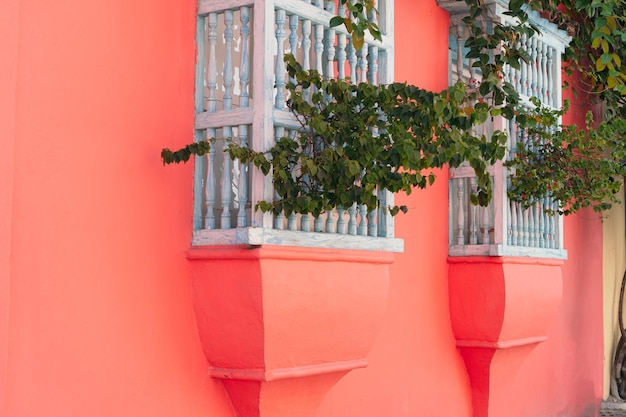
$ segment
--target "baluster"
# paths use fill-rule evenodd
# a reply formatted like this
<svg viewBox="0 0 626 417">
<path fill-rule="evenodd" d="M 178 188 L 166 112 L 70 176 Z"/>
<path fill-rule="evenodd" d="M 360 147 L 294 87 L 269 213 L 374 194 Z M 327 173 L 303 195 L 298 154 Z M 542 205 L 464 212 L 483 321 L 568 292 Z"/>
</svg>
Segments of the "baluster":
<svg viewBox="0 0 626 417">
<path fill-rule="evenodd" d="M 208 23 L 208 31 L 209 49 L 208 64 L 206 69 L 207 73 L 205 76 L 207 80 L 208 93 L 208 97 L 206 105 L 207 111 L 212 112 L 216 112 L 216 100 L 217 78 L 217 57 L 216 53 L 217 37 L 217 13 L 209 13 L 207 21 Z"/>
<path fill-rule="evenodd" d="M 233 77 L 233 64 L 232 60 L 233 40 L 234 32 L 233 34 L 234 14 L 232 10 L 228 10 L 224 12 L 225 26 L 224 36 L 225 40 L 225 52 L 224 75 L 224 86 L 225 90 L 224 95 L 224 110 L 228 110 L 232 109 L 233 87 L 234 78 Z"/>
<path fill-rule="evenodd" d="M 527 64 L 527 79 L 526 88 L 524 94 L 529 97 L 533 95 L 533 76 L 534 64 L 535 62 L 533 58 L 533 49 L 532 44 L 533 38 L 527 36 L 525 39 L 525 49 L 530 58 L 529 62 Z"/>
<path fill-rule="evenodd" d="M 518 213 L 517 209 L 518 203 L 511 201 L 509 205 L 510 207 L 510 221 L 511 229 L 510 233 L 511 239 L 511 245 L 516 246 L 518 245 L 518 234 L 517 213 Z"/>
<path fill-rule="evenodd" d="M 538 226 L 537 230 L 538 236 L 538 247 L 545 248 L 545 242 L 544 238 L 545 228 L 545 214 L 543 208 L 543 198 L 538 203 Z"/>
<path fill-rule="evenodd" d="M 507 220 L 506 231 L 507 239 L 506 243 L 510 246 L 513 245 L 513 230 L 512 226 L 513 218 L 513 212 L 511 208 L 512 203 L 508 198 L 504 201 L 506 201 L 507 215 Z"/>
<path fill-rule="evenodd" d="M 324 49 L 324 45 L 323 43 L 324 39 L 324 35 L 325 29 L 323 25 L 315 25 L 315 42 L 314 47 L 316 59 L 315 68 L 320 74 L 324 73 L 323 55 Z"/>
<path fill-rule="evenodd" d="M 280 212 L 282 213 L 276 214 L 274 216 L 274 223 L 273 228 L 279 230 L 283 230 L 285 227 L 285 223 L 284 212 Z M 277 200 L 280 198 L 277 192 L 275 192 L 274 195 L 274 199 Z"/>
<path fill-rule="evenodd" d="M 508 153 L 509 153 L 508 158 L 510 160 L 514 158 L 515 156 L 517 144 L 517 127 L 515 122 L 515 118 L 508 121 L 509 125 L 509 135 L 508 142 L 509 140 Z"/>
<path fill-rule="evenodd" d="M 284 229 L 284 218 L 282 213 L 274 216 L 274 229 L 278 229 L 280 230 Z M 280 126 L 275 126 L 274 130 L 275 140 L 276 144 L 281 138 L 285 136 L 285 128 Z M 277 200 L 279 197 L 276 192 L 273 197 Z"/>
<path fill-rule="evenodd" d="M 224 29 L 225 49 L 224 76 L 224 110 L 232 110 L 233 86 L 234 81 L 233 74 L 233 64 L 232 59 L 234 14 L 232 10 L 228 10 L 224 12 L 225 31 Z M 231 229 L 231 216 L 230 211 L 232 200 L 232 170 L 230 157 L 225 156 L 223 160 L 221 191 L 222 199 L 221 229 Z M 224 139 L 223 150 L 226 153 L 228 145 L 228 140 L 231 140 L 233 131 L 231 126 L 227 126 L 223 128 Z"/>
<path fill-rule="evenodd" d="M 222 179 L 221 186 L 222 204 L 221 227 L 223 229 L 231 229 L 231 219 L 230 208 L 232 200 L 232 172 L 231 161 L 227 154 L 228 141 L 226 139 L 232 138 L 232 127 L 224 127 L 224 139 L 223 150 L 226 156 L 223 158 Z"/>
<path fill-rule="evenodd" d="M 347 43 L 347 39 L 346 35 L 340 32 L 337 37 L 337 67 L 338 71 L 337 75 L 338 79 L 343 80 L 346 78 L 346 74 L 345 70 L 347 55 L 346 51 Z M 338 15 L 342 17 L 346 15 L 346 6 L 340 4 L 338 10 Z"/>
<path fill-rule="evenodd" d="M 470 235 L 470 244 L 478 244 L 478 230 L 476 218 L 477 213 L 477 209 L 476 205 L 470 204 L 470 217 L 469 221 Z M 477 185 L 475 177 L 470 177 L 470 187 L 472 195 L 477 193 Z"/>
<path fill-rule="evenodd" d="M 376 220 L 378 216 L 377 209 L 374 209 L 367 214 L 368 226 L 368 234 L 370 237 L 374 237 L 378 236 L 378 232 L 377 227 L 378 227 L 377 222 Z"/>
<path fill-rule="evenodd" d="M 325 50 L 326 56 L 326 66 L 325 75 L 326 79 L 333 79 L 335 76 L 335 43 L 336 39 L 335 30 L 329 28 L 326 31 L 326 46 Z M 335 0 L 331 0 L 326 2 L 326 10 L 333 14 L 335 13 Z"/>
<path fill-rule="evenodd" d="M 527 88 L 529 75 L 529 71 L 528 64 L 521 59 L 520 66 L 520 75 L 521 75 L 519 92 L 524 95 L 527 95 Z M 525 34 L 521 36 L 520 50 L 527 52 L 526 43 L 527 37 Z"/>
<path fill-rule="evenodd" d="M 301 226 L 300 224 L 301 231 L 308 232 L 310 232 L 310 215 L 308 214 L 302 214 L 301 217 Z"/>
<path fill-rule="evenodd" d="M 537 37 L 533 37 L 529 39 L 529 45 L 531 52 L 531 58 L 530 62 L 531 66 L 531 87 L 529 96 L 539 96 L 537 80 L 538 50 Z"/>
<path fill-rule="evenodd" d="M 328 210 L 327 209 L 326 214 L 325 233 L 335 233 L 335 223 L 333 219 L 333 214 L 332 210 Z"/>
<path fill-rule="evenodd" d="M 290 52 L 295 56 L 297 56 L 298 39 L 298 35 L 297 31 L 299 24 L 299 16 L 294 14 L 289 16 L 289 22 L 290 34 L 289 38 L 290 48 Z"/>
<path fill-rule="evenodd" d="M 323 220 L 320 213 L 320 215 L 317 216 L 314 221 L 314 231 L 317 232 L 322 232 L 323 230 Z"/>
<path fill-rule="evenodd" d="M 351 38 L 347 46 L 348 57 L 349 69 L 350 73 L 349 78 L 350 82 L 354 83 L 358 83 L 357 72 L 357 58 L 356 51 L 354 47 Z"/>
<path fill-rule="evenodd" d="M 457 245 L 465 245 L 465 237 L 464 232 L 465 226 L 464 222 L 465 222 L 464 206 L 465 202 L 464 187 L 464 179 L 460 178 L 462 179 L 455 180 L 457 188 L 457 214 L 456 218 L 457 240 Z"/>
<path fill-rule="evenodd" d="M 463 74 L 464 70 L 463 63 L 463 27 L 460 23 L 456 27 L 456 42 L 457 46 L 456 67 L 456 73 L 457 77 L 456 82 L 463 81 Z"/>
<path fill-rule="evenodd" d="M 345 234 L 346 233 L 345 228 L 346 225 L 344 217 L 345 209 L 340 206 L 337 208 L 338 218 L 336 227 L 337 233 L 341 234 Z"/>
<path fill-rule="evenodd" d="M 311 40 L 311 35 L 312 25 L 310 19 L 304 19 L 302 23 L 302 42 L 303 58 L 302 65 L 305 72 L 311 68 L 310 60 L 311 48 L 312 43 Z"/>
<path fill-rule="evenodd" d="M 293 212 L 289 215 L 288 220 L 288 230 L 290 230 L 294 231 L 298 230 L 297 214 L 294 212 Z"/>
<path fill-rule="evenodd" d="M 556 240 L 554 234 L 554 224 L 555 216 L 550 216 L 548 219 L 548 248 L 555 248 L 556 246 Z M 554 201 L 550 198 L 548 204 L 548 209 L 554 211 Z"/>
<path fill-rule="evenodd" d="M 205 186 L 205 202 L 206 214 L 204 226 L 205 229 L 215 229 L 215 215 L 214 211 L 216 200 L 216 189 L 215 162 L 217 150 L 216 149 L 215 143 L 211 143 L 208 156 L 209 160 L 207 171 L 207 180 Z M 215 137 L 215 129 L 208 129 L 207 134 L 213 134 L 212 137 Z"/>
<path fill-rule="evenodd" d="M 359 79 L 358 82 L 364 83 L 368 81 L 367 78 L 368 59 L 367 55 L 368 51 L 368 47 L 365 43 L 362 48 L 358 52 Z"/>
<path fill-rule="evenodd" d="M 546 56 L 547 60 L 547 81 L 546 85 L 547 91 L 547 101 L 549 106 L 556 107 L 560 107 L 562 103 L 556 103 L 556 99 L 557 95 L 554 94 L 555 82 L 555 77 L 553 63 L 553 53 L 554 49 L 552 47 L 548 47 Z"/>
<path fill-rule="evenodd" d="M 491 226 L 490 221 L 489 208 L 487 207 L 481 207 L 480 209 L 482 212 L 482 220 L 481 224 L 482 228 L 482 244 L 487 245 L 491 243 L 489 234 L 490 226 Z"/>
<path fill-rule="evenodd" d="M 241 37 L 242 49 L 240 69 L 240 87 L 241 91 L 240 102 L 240 108 L 249 108 L 249 91 L 248 93 L 250 74 L 249 45 L 250 26 L 249 28 L 250 16 L 250 7 L 244 6 L 240 8 L 241 30 Z M 247 165 L 240 163 L 238 188 L 239 190 L 239 208 L 237 220 L 237 227 L 243 227 L 247 226 L 247 216 L 246 211 L 248 187 Z M 248 125 L 239 125 L 240 146 L 248 147 Z"/>
<path fill-rule="evenodd" d="M 284 28 L 286 20 L 286 12 L 283 10 L 276 10 L 276 27 L 277 53 L 276 58 L 275 81 L 276 90 L 275 103 L 275 109 L 281 109 L 285 108 L 285 72 L 286 74 L 284 59 L 284 41 L 286 38 L 286 32 Z"/>
<path fill-rule="evenodd" d="M 536 206 L 532 206 L 528 209 L 529 213 L 529 246 L 532 247 L 536 247 L 536 220 L 535 216 L 536 214 L 535 210 Z"/>
<path fill-rule="evenodd" d="M 523 242 L 523 246 L 528 247 L 529 245 L 529 209 L 524 209 L 522 215 L 522 230 Z"/>
<path fill-rule="evenodd" d="M 208 99 L 206 105 L 207 112 L 216 112 L 217 70 L 217 57 L 216 53 L 217 37 L 217 13 L 209 13 L 207 21 L 208 25 L 209 54 L 206 78 L 208 90 Z M 206 213 L 204 229 L 215 229 L 215 218 L 216 188 L 217 188 L 215 171 L 216 147 L 214 142 L 210 146 L 208 157 L 209 161 L 207 171 L 207 180 L 205 186 L 205 205 Z M 210 127 L 207 131 L 208 140 L 216 137 L 216 129 Z"/>
<path fill-rule="evenodd" d="M 522 83 L 521 78 L 522 80 L 522 75 L 521 66 L 523 66 L 523 62 L 521 62 L 520 67 L 519 69 L 515 68 L 513 72 L 515 77 L 514 84 L 515 89 L 518 93 L 522 91 Z M 522 48 L 519 42 L 517 42 L 516 45 L 518 48 Z"/>
<path fill-rule="evenodd" d="M 369 53 L 368 58 L 369 62 L 368 71 L 368 82 L 373 85 L 378 85 L 378 73 L 379 67 L 378 63 L 379 53 L 378 47 L 374 45 L 370 45 L 368 49 L 369 49 Z M 377 25 L 378 24 L 376 11 L 372 10 L 368 18 L 370 22 Z"/>
<path fill-rule="evenodd" d="M 303 60 L 302 64 L 303 70 L 308 71 L 311 67 L 310 58 L 312 41 L 311 43 L 311 31 L 312 25 L 310 20 L 306 19 L 302 23 L 302 38 Z M 310 88 L 305 88 L 307 89 L 303 89 L 303 99 L 308 102 L 310 101 Z"/>
<path fill-rule="evenodd" d="M 524 223 L 522 206 L 521 202 L 516 204 L 517 210 L 517 244 L 518 246 L 522 246 L 524 245 L 524 241 L 523 224 Z"/>
<path fill-rule="evenodd" d="M 546 81 L 546 44 L 543 42 L 539 42 L 539 46 L 538 57 L 539 61 L 538 66 L 538 83 L 539 87 L 537 93 L 540 98 L 541 103 L 546 104 L 546 89 L 545 85 Z"/>
<path fill-rule="evenodd" d="M 356 235 L 357 233 L 357 224 L 356 219 L 357 211 L 357 207 L 356 203 L 354 203 L 349 207 L 348 211 L 349 215 L 348 228 L 348 234 L 351 235 Z"/>
<path fill-rule="evenodd" d="M 359 207 L 359 211 L 360 219 L 358 229 L 358 235 L 365 236 L 367 236 L 367 209 L 366 205 L 360 205 Z"/>
</svg>

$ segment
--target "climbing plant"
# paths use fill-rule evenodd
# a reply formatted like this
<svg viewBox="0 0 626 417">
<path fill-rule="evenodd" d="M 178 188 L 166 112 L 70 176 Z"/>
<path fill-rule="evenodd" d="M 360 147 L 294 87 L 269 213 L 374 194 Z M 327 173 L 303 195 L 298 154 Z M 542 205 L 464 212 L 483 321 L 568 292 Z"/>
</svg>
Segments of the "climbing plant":
<svg viewBox="0 0 626 417">
<path fill-rule="evenodd" d="M 430 92 L 408 84 L 395 83 L 388 86 L 354 85 L 344 81 L 324 81 L 316 71 L 304 71 L 291 56 L 286 59 L 291 81 L 287 87 L 290 94 L 288 106 L 302 124 L 302 132 L 294 137 L 283 137 L 265 152 L 256 152 L 231 141 L 227 149 L 231 158 L 252 163 L 272 178 L 278 198 L 271 202 L 259 202 L 256 207 L 263 211 L 317 214 L 332 207 L 364 204 L 371 208 L 378 203 L 375 192 L 377 187 L 410 193 L 413 187 L 422 188 L 436 180 L 430 169 L 449 165 L 454 167 L 466 161 L 476 170 L 479 191 L 470 198 L 476 204 L 486 205 L 491 197 L 490 179 L 486 172 L 487 165 L 504 158 L 506 135 L 498 130 L 490 137 L 476 136 L 474 127 L 492 117 L 502 115 L 528 130 L 530 139 L 508 164 L 514 174 L 509 193 L 510 198 L 528 205 L 547 196 L 559 200 L 560 206 L 555 212 L 570 214 L 589 205 L 600 211 L 611 206 L 624 174 L 624 138 L 623 104 L 626 94 L 626 72 L 622 65 L 626 48 L 624 0 L 510 0 L 507 13 L 517 23 L 507 26 L 496 22 L 487 29 L 479 21 L 489 10 L 484 0 L 457 0 L 466 2 L 469 11 L 463 21 L 471 33 L 465 43 L 467 54 L 482 75 L 482 82 L 474 89 L 459 83 L 440 92 Z M 504 79 L 504 67 L 519 68 L 521 60 L 530 59 L 517 45 L 522 35 L 533 36 L 540 31 L 529 22 L 528 9 L 540 10 L 541 14 L 575 36 L 563 57 L 567 72 L 580 74 L 580 85 L 571 86 L 581 93 L 605 104 L 608 117 L 599 125 L 588 118 L 587 126 L 560 126 L 558 121 L 563 112 L 538 106 L 530 111 L 521 106 L 515 88 Z M 337 0 L 346 6 L 346 15 L 333 17 L 331 26 L 344 25 L 352 37 L 355 46 L 362 45 L 367 31 L 378 40 L 382 34 L 371 15 L 376 12 L 375 0 Z M 210 142 L 199 142 L 175 151 L 163 149 L 163 163 L 187 161 L 192 154 L 201 155 L 208 151 Z M 391 207 L 392 215 L 406 208 Z"/>
<path fill-rule="evenodd" d="M 495 22 L 493 32 L 486 33 L 476 18 L 487 11 L 484 0 L 457 0 L 467 3 L 469 12 L 464 21 L 470 28 L 470 36 L 464 45 L 470 49 L 466 56 L 477 59 L 475 64 L 486 76 L 480 87 L 480 93 L 485 97 L 494 97 L 491 106 L 499 106 L 504 99 L 503 115 L 510 119 L 515 116 L 520 127 L 529 131 L 529 140 L 518 149 L 512 161 L 507 163 L 514 173 L 508 197 L 527 206 L 547 196 L 559 202 L 558 213 L 571 214 L 582 208 L 591 206 L 597 211 L 605 210 L 618 201 L 616 197 L 626 173 L 624 161 L 624 120 L 626 114 L 626 71 L 622 64 L 626 59 L 626 2 L 622 0 L 510 0 L 507 14 L 516 18 L 519 24 L 505 27 Z M 569 87 L 586 98 L 586 103 L 591 105 L 600 103 L 605 111 L 595 122 L 589 113 L 585 126 L 560 126 L 558 121 L 563 112 L 543 108 L 537 104 L 537 108 L 528 110 L 519 106 L 519 99 L 509 84 L 500 81 L 505 64 L 518 69 L 520 60 L 528 60 L 527 56 L 515 47 L 522 34 L 534 36 L 540 30 L 528 23 L 528 9 L 537 10 L 544 17 L 568 32 L 573 37 L 563 56 L 564 70 L 577 81 Z M 364 19 L 364 15 L 351 14 L 344 17 L 344 23 L 352 19 Z M 501 53 L 489 57 L 489 51 L 497 48 Z"/>
</svg>

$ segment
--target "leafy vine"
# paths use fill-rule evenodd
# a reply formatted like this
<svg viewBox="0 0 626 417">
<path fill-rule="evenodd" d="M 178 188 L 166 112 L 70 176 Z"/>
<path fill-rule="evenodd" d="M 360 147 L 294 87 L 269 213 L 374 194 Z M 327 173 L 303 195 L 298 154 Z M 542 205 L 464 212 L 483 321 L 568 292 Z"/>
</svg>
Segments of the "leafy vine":
<svg viewBox="0 0 626 417">
<path fill-rule="evenodd" d="M 612 206 L 624 175 L 624 156 L 626 73 L 622 65 L 626 52 L 625 1 L 618 0 L 510 0 L 508 14 L 518 23 L 508 26 L 496 22 L 487 30 L 480 22 L 480 17 L 489 12 L 485 0 L 457 0 L 466 2 L 469 14 L 462 20 L 471 33 L 465 44 L 467 55 L 482 74 L 482 83 L 476 88 L 458 84 L 438 93 L 401 83 L 382 86 L 323 80 L 316 71 L 303 71 L 293 57 L 286 58 L 288 72 L 293 81 L 287 85 L 290 96 L 288 106 L 302 125 L 301 133 L 294 137 L 284 137 L 265 152 L 257 152 L 230 141 L 228 148 L 229 157 L 256 165 L 266 175 L 271 175 L 278 198 L 274 202 L 257 202 L 257 209 L 276 213 L 311 213 L 315 215 L 333 207 L 364 203 L 371 209 L 378 204 L 375 191 L 380 187 L 393 192 L 410 192 L 414 187 L 423 188 L 436 180 L 430 169 L 449 165 L 455 167 L 467 160 L 477 173 L 478 193 L 472 197 L 472 203 L 486 205 L 492 197 L 487 165 L 505 157 L 506 134 L 497 130 L 490 138 L 476 136 L 473 128 L 490 118 L 501 115 L 527 130 L 529 139 L 506 164 L 514 174 L 508 197 L 528 206 L 548 195 L 561 204 L 554 212 L 570 214 L 590 205 L 599 212 Z M 542 15 L 575 35 L 564 56 L 567 72 L 579 72 L 583 84 L 574 87 L 602 102 L 608 110 L 604 121 L 596 126 L 589 116 L 586 127 L 560 126 L 559 119 L 564 110 L 557 111 L 538 106 L 532 110 L 521 108 L 515 87 L 503 79 L 504 67 L 519 68 L 521 61 L 530 59 L 517 45 L 522 35 L 533 36 L 539 32 L 529 21 L 529 9 L 539 10 Z M 346 8 L 346 15 L 333 17 L 330 26 L 345 25 L 356 46 L 363 44 L 366 31 L 378 40 L 383 35 L 370 17 L 376 10 L 375 0 L 339 0 Z M 209 150 L 210 142 L 199 142 L 175 151 L 163 149 L 163 163 L 184 162 L 193 154 L 202 155 Z M 392 215 L 407 208 L 390 207 Z"/>
</svg>

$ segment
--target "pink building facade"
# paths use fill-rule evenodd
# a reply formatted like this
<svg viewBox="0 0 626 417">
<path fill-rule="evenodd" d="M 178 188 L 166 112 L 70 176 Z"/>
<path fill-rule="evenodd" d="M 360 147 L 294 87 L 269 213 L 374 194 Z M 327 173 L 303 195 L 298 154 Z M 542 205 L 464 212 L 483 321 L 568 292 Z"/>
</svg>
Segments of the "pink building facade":
<svg viewBox="0 0 626 417">
<path fill-rule="evenodd" d="M 194 201 L 194 164 L 165 168 L 159 159 L 160 148 L 181 146 L 194 139 L 197 0 L 84 2 L 61 0 L 44 4 L 31 0 L 7 0 L 0 18 L 0 135 L 3 147 L 0 157 L 0 414 L 8 417 L 53 416 L 262 416 L 555 416 L 596 416 L 603 393 L 602 224 L 596 214 L 584 212 L 562 222 L 567 259 L 505 256 L 450 257 L 449 172 L 440 171 L 432 188 L 394 197 L 410 211 L 395 218 L 395 239 L 403 239 L 403 252 L 297 247 L 264 243 L 260 246 L 192 246 Z M 449 14 L 433 0 L 395 0 L 393 79 L 438 91 L 449 85 Z M 585 110 L 575 96 L 566 123 L 583 122 Z M 209 8 L 229 1 L 200 1 Z M 234 8 L 247 2 L 232 0 Z"/>
</svg>

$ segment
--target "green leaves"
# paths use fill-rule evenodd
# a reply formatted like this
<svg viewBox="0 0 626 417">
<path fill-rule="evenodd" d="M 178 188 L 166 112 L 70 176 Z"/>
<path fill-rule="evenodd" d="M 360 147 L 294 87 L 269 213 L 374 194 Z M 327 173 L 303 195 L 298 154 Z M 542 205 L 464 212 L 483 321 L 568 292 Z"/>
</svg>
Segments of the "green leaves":
<svg viewBox="0 0 626 417">
<path fill-rule="evenodd" d="M 526 208 L 533 206 L 548 197 L 558 202 L 558 206 L 546 209 L 551 214 L 572 214 L 586 207 L 590 207 L 599 212 L 610 208 L 612 203 L 618 202 L 616 196 L 626 171 L 623 161 L 626 156 L 626 121 L 620 117 L 601 123 L 597 128 L 593 129 L 593 118 L 590 112 L 587 117 L 587 126 L 582 129 L 575 126 L 569 126 L 556 130 L 552 127 L 563 111 L 558 112 L 539 106 L 526 114 L 526 119 L 540 122 L 527 124 L 527 142 L 518 146 L 515 157 L 505 164 L 516 173 L 511 178 L 511 185 L 509 189 L 509 198 L 520 203 Z"/>
</svg>

